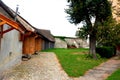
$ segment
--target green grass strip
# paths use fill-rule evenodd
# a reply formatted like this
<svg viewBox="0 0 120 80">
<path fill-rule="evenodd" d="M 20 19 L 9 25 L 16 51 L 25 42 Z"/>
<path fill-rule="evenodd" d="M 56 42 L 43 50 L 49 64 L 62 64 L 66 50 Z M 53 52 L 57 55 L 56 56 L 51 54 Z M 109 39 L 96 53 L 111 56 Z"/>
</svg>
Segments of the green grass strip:
<svg viewBox="0 0 120 80">
<path fill-rule="evenodd" d="M 72 77 L 78 77 L 84 75 L 84 73 L 90 69 L 91 69 L 96 66 L 105 61 L 107 59 L 103 59 L 101 58 L 97 60 L 95 60 L 91 58 L 86 58 L 87 54 L 85 53 L 88 53 L 88 49 L 82 48 L 78 49 L 52 49 L 46 50 L 44 51 L 50 52 L 54 52 L 57 56 L 63 68 L 68 75 Z"/>
<path fill-rule="evenodd" d="M 114 72 L 111 76 L 110 76 L 105 80 L 120 80 L 120 69 L 118 69 L 118 70 Z"/>
</svg>

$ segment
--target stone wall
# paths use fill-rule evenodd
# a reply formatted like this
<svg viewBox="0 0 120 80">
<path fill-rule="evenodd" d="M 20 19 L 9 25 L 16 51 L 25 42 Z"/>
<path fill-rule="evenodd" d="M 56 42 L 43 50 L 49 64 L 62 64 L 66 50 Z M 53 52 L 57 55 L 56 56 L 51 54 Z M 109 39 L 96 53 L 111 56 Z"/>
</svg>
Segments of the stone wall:
<svg viewBox="0 0 120 80">
<path fill-rule="evenodd" d="M 85 40 L 78 38 L 66 38 L 65 40 L 68 45 L 71 45 L 76 47 L 77 48 L 82 48 L 80 47 L 85 48 L 89 46 L 86 40 Z"/>
<path fill-rule="evenodd" d="M 88 40 L 84 40 L 82 39 L 76 38 L 75 40 L 78 45 L 79 43 L 79 47 L 86 48 L 90 47 L 89 46 L 89 45 L 87 41 Z"/>
<path fill-rule="evenodd" d="M 81 46 L 75 41 L 75 39 L 66 38 L 65 40 L 68 46 L 71 47 L 69 46 L 73 47 L 78 48 Z"/>
<path fill-rule="evenodd" d="M 119 16 L 120 12 L 120 1 L 118 0 L 108 0 L 112 2 L 112 12 L 113 18 L 118 22 L 116 23 L 120 23 L 120 14 Z"/>
<path fill-rule="evenodd" d="M 67 48 L 67 43 L 59 38 L 55 38 L 55 48 Z"/>
<path fill-rule="evenodd" d="M 67 47 L 72 48 L 82 48 L 80 47 L 84 48 L 89 47 L 88 42 L 87 44 L 87 40 L 83 40 L 78 38 L 66 38 L 63 40 L 62 40 L 59 38 L 55 38 L 55 48 L 69 48 Z"/>
</svg>

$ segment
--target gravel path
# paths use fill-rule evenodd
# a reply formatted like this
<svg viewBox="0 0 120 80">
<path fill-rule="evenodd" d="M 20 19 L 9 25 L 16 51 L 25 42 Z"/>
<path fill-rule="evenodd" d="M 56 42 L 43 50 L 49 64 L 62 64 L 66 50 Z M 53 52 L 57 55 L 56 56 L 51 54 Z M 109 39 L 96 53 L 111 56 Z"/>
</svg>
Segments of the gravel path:
<svg viewBox="0 0 120 80">
<path fill-rule="evenodd" d="M 119 68 L 120 68 L 120 58 L 119 60 L 115 58 L 113 58 L 104 63 L 103 63 L 100 65 L 86 72 L 85 75 L 77 78 L 72 78 L 68 77 L 68 76 L 61 67 L 61 65 L 60 65 L 58 60 L 55 54 L 53 53 L 46 53 L 42 52 L 37 55 L 33 55 L 31 59 L 27 61 L 24 61 L 21 63 L 22 64 L 15 67 L 11 70 L 4 72 L 5 76 L 3 76 L 0 80 L 104 80 L 111 74 L 116 70 Z"/>
<path fill-rule="evenodd" d="M 3 80 L 71 80 L 64 71 L 65 70 L 62 70 L 61 66 L 58 61 L 58 59 L 57 59 L 55 54 L 53 53 L 41 53 L 37 55 L 33 55 L 31 59 L 27 61 L 24 61 L 21 63 L 22 64 L 16 67 L 12 70 L 8 71 L 4 74 L 6 74 L 6 76 L 4 76 Z"/>
</svg>

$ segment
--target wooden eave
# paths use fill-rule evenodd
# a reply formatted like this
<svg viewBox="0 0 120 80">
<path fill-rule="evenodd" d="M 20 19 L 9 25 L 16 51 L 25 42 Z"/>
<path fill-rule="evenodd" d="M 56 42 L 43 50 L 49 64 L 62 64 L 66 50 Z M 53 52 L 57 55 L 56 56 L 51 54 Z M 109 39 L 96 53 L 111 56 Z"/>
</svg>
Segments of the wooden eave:
<svg viewBox="0 0 120 80">
<path fill-rule="evenodd" d="M 25 33 L 24 32 L 20 27 L 18 23 L 6 17 L 1 14 L 0 15 L 0 27 L 4 27 L 1 25 L 7 24 L 11 26 L 12 27 L 4 31 L 2 31 L 3 34 L 12 30 L 15 29 L 21 32 L 21 33 Z"/>
</svg>

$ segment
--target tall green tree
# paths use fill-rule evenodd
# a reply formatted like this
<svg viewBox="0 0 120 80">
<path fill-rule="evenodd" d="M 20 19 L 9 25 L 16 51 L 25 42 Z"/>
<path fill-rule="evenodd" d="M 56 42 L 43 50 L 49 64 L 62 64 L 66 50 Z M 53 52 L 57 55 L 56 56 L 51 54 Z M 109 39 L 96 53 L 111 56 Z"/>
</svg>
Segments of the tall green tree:
<svg viewBox="0 0 120 80">
<path fill-rule="evenodd" d="M 102 25 L 103 25 L 104 21 L 110 20 L 108 19 L 112 16 L 111 5 L 108 0 L 68 0 L 69 6 L 68 4 L 69 8 L 67 10 L 66 8 L 66 13 L 69 14 L 68 20 L 71 22 L 69 23 L 73 23 L 77 25 L 78 24 L 82 22 L 86 23 L 83 25 L 87 26 L 87 30 L 89 35 L 90 49 L 90 54 L 92 54 L 94 59 L 95 57 L 96 59 L 96 50 L 95 52 L 96 44 L 96 38 L 97 28 Z M 91 20 L 92 18 L 96 18 L 95 19 L 94 25 L 92 25 L 92 21 Z"/>
<path fill-rule="evenodd" d="M 100 46 L 111 46 L 115 47 L 120 44 L 120 22 L 119 24 L 109 23 L 109 27 L 107 24 L 106 27 L 99 28 L 100 31 L 97 33 L 97 45 Z"/>
</svg>

